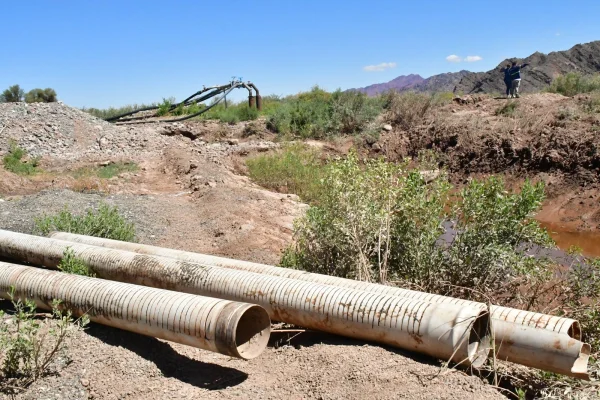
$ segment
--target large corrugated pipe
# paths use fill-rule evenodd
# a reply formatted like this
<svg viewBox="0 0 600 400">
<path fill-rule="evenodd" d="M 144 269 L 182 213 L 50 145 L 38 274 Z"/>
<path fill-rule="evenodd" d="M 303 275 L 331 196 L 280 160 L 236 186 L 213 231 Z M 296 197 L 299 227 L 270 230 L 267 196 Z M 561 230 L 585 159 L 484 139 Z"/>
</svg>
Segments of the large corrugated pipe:
<svg viewBox="0 0 600 400">
<path fill-rule="evenodd" d="M 154 255 L 173 258 L 178 260 L 270 275 L 354 289 L 427 301 L 437 303 L 447 303 L 461 305 L 472 305 L 485 308 L 484 304 L 462 299 L 378 284 L 365 282 L 290 269 L 208 255 L 146 245 L 60 232 L 50 234 L 54 238 L 74 242 L 136 252 L 142 254 Z M 572 319 L 499 306 L 491 305 L 490 310 L 493 325 L 497 321 L 505 321 L 522 325 L 548 330 L 552 332 L 565 334 L 574 339 L 581 340 L 581 329 L 578 321 Z"/>
<path fill-rule="evenodd" d="M 30 299 L 40 308 L 51 309 L 53 300 L 61 300 L 61 308 L 70 310 L 77 316 L 87 314 L 94 322 L 207 350 L 245 359 L 255 358 L 265 349 L 270 335 L 270 320 L 265 310 L 256 305 L 206 297 L 87 277 L 0 262 L 0 297 L 10 298 L 9 294 L 13 289 L 15 298 Z"/>
<path fill-rule="evenodd" d="M 590 345 L 563 334 L 558 334 L 550 331 L 513 323 L 508 323 L 504 321 L 496 321 L 494 328 L 496 348 L 495 355 L 497 359 L 509 361 L 528 366 L 542 369 L 581 379 L 589 380 L 588 367 L 589 356 L 591 351 Z"/>
<path fill-rule="evenodd" d="M 272 319 L 349 337 L 374 341 L 409 350 L 417 351 L 437 358 L 480 367 L 485 361 L 491 349 L 488 313 L 479 307 L 436 304 L 418 300 L 380 294 L 260 274 L 180 261 L 169 258 L 145 255 L 124 251 L 4 231 L 0 231 L 0 251 L 3 256 L 43 265 L 55 265 L 68 248 L 102 278 L 262 305 Z"/>
<path fill-rule="evenodd" d="M 587 361 L 586 348 L 589 354 L 589 345 L 581 342 L 581 328 L 577 320 L 494 305 L 490 307 L 492 331 L 496 341 L 496 348 L 500 358 L 518 363 L 523 363 L 520 350 L 524 347 L 530 348 L 540 357 L 529 357 L 526 365 L 555 372 L 578 377 L 587 376 Z M 162 256 L 184 261 L 258 273 L 336 286 L 382 294 L 409 298 L 444 304 L 469 305 L 486 309 L 484 304 L 461 299 L 394 287 L 329 276 L 267 265 L 153 246 L 60 232 L 54 232 L 51 237 L 67 241 L 130 251 L 144 254 Z M 537 333 L 541 331 L 549 331 L 557 341 L 571 344 L 557 349 L 548 347 L 545 342 L 530 340 L 522 343 L 523 332 Z M 566 352 L 563 360 L 572 360 L 570 370 L 563 366 L 556 368 L 554 364 L 543 361 L 552 358 L 555 353 Z M 522 327 L 537 328 L 536 330 L 521 329 Z"/>
</svg>

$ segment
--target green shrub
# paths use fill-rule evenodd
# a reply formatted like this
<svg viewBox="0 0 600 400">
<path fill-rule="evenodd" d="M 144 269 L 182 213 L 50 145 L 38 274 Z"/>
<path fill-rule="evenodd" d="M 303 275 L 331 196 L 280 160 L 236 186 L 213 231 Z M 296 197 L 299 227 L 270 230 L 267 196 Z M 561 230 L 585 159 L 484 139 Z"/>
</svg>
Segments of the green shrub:
<svg viewBox="0 0 600 400">
<path fill-rule="evenodd" d="M 15 85 L 11 86 L 0 94 L 0 102 L 19 102 L 23 101 L 24 97 L 24 92 L 20 87 L 19 85 Z"/>
<path fill-rule="evenodd" d="M 159 104 L 156 114 L 158 116 L 166 116 L 170 114 L 173 104 L 176 103 L 175 99 L 171 97 L 167 99 L 165 98 L 164 97 L 162 103 Z"/>
<path fill-rule="evenodd" d="M 357 92 L 342 92 L 338 90 L 333 93 L 329 93 L 316 86 L 310 91 L 286 98 L 280 101 L 277 107 L 273 107 L 268 114 L 267 123 L 268 129 L 283 135 L 290 135 L 302 138 L 322 138 L 331 134 L 352 134 L 361 132 L 382 110 L 382 102 L 380 98 L 369 98 L 365 94 Z"/>
<path fill-rule="evenodd" d="M 395 281 L 417 286 L 427 291 L 448 294 L 457 294 L 457 287 L 474 289 L 470 297 L 502 288 L 510 277 L 547 271 L 545 262 L 525 256 L 518 248 L 523 242 L 546 244 L 551 240 L 532 218 L 533 213 L 542 205 L 543 186 L 526 183 L 520 193 L 508 194 L 501 180 L 492 177 L 482 181 L 472 180 L 449 207 L 450 193 L 454 190 L 443 172 L 428 183 L 423 173 L 404 164 L 396 165 L 382 160 L 368 160 L 361 164 L 353 152 L 345 159 L 332 162 L 325 170 L 318 204 L 311 206 L 305 216 L 295 222 L 295 244 L 286 250 L 281 265 L 332 275 L 380 282 Z M 449 221 L 453 221 L 457 234 L 451 243 L 440 245 L 439 239 Z"/>
<path fill-rule="evenodd" d="M 344 134 L 352 134 L 361 132 L 367 127 L 368 123 L 375 119 L 382 111 L 382 103 L 380 97 L 370 98 L 366 94 L 359 92 L 342 92 L 339 89 L 332 94 L 330 102 L 330 119 L 329 130 L 333 132 Z"/>
<path fill-rule="evenodd" d="M 284 147 L 282 151 L 269 155 L 261 155 L 255 158 L 251 158 L 246 161 L 251 179 L 263 186 L 270 189 L 296 194 L 306 201 L 317 201 L 320 191 L 320 180 L 323 174 L 323 167 L 319 159 L 319 154 L 316 150 L 306 147 L 301 144 L 293 144 Z"/>
<path fill-rule="evenodd" d="M 496 109 L 494 114 L 497 116 L 503 116 L 510 117 L 514 116 L 514 115 L 519 103 L 515 101 L 510 101 L 503 105 L 503 106 L 499 107 Z"/>
<path fill-rule="evenodd" d="M 84 261 L 76 257 L 72 249 L 68 248 L 63 254 L 63 257 L 57 267 L 60 270 L 67 273 L 79 275 L 92 277 L 96 277 L 96 274 L 86 265 Z"/>
<path fill-rule="evenodd" d="M 49 88 L 43 89 L 33 89 L 28 92 L 25 96 L 25 102 L 30 103 L 42 102 L 46 103 L 55 102 L 57 101 L 57 95 L 54 89 Z"/>
<path fill-rule="evenodd" d="M 11 142 L 9 152 L 4 156 L 3 160 L 4 168 L 11 172 L 22 175 L 32 175 L 39 172 L 38 164 L 39 166 L 40 157 L 34 157 L 25 162 L 22 158 L 26 156 L 25 150 L 17 146 L 15 142 Z"/>
<path fill-rule="evenodd" d="M 0 391 L 12 397 L 26 388 L 35 381 L 49 373 L 51 365 L 57 358 L 68 350 L 68 340 L 75 332 L 84 328 L 90 320 L 85 316 L 73 322 L 70 311 L 61 312 L 61 302 L 57 300 L 52 301 L 52 317 L 43 321 L 36 317 L 36 304 L 30 300 L 15 299 L 13 287 L 9 293 L 15 311 L 7 316 L 4 311 L 0 311 L 0 375 Z"/>
<path fill-rule="evenodd" d="M 552 84 L 548 89 L 549 92 L 555 93 L 559 93 L 565 96 L 573 96 L 582 93 L 588 93 L 593 91 L 600 90 L 600 73 L 592 76 L 585 76 L 577 72 L 572 72 L 565 75 L 559 76 L 553 80 Z"/>
<path fill-rule="evenodd" d="M 117 207 L 111 207 L 105 203 L 101 203 L 97 211 L 88 208 L 83 215 L 75 215 L 66 209 L 56 214 L 42 217 L 35 220 L 36 232 L 47 235 L 52 231 L 59 231 L 68 232 L 85 235 L 131 242 L 135 237 L 135 229 L 133 224 L 126 221 L 120 214 Z"/>
<path fill-rule="evenodd" d="M 394 91 L 390 91 L 382 96 L 386 119 L 392 124 L 400 126 L 405 130 L 409 130 L 421 123 L 428 110 L 432 107 L 434 99 L 431 95 L 411 92 L 401 93 Z"/>
</svg>

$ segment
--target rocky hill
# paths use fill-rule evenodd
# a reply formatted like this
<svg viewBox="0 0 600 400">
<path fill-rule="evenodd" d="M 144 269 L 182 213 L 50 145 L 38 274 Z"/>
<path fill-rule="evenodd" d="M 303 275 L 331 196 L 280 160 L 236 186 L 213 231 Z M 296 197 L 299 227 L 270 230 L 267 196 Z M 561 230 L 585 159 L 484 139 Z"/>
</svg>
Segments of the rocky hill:
<svg viewBox="0 0 600 400">
<path fill-rule="evenodd" d="M 349 89 L 353 91 L 359 91 L 373 96 L 389 90 L 427 92 L 445 92 L 452 91 L 456 93 L 504 93 L 503 73 L 499 71 L 508 63 L 514 60 L 521 63 L 525 62 L 530 64 L 523 72 L 522 92 L 538 92 L 548 86 L 556 76 L 570 72 L 577 71 L 586 74 L 590 74 L 600 72 L 600 40 L 588 43 L 576 45 L 569 50 L 553 52 L 546 54 L 537 52 L 524 59 L 504 59 L 495 69 L 485 72 L 472 72 L 464 70 L 454 73 L 442 73 L 425 79 L 415 74 L 400 76 L 388 82 L 375 84 L 363 88 Z"/>
<path fill-rule="evenodd" d="M 412 74 L 408 75 L 402 75 L 388 82 L 370 85 L 366 87 L 362 88 L 353 89 L 349 89 L 349 91 L 359 91 L 365 93 L 370 96 L 375 96 L 382 93 L 392 90 L 403 91 L 408 90 L 425 81 L 426 80 L 417 74 Z"/>
<path fill-rule="evenodd" d="M 503 74 L 499 71 L 509 62 L 514 60 L 520 63 L 529 63 L 530 65 L 523 70 L 521 87 L 523 92 L 539 92 L 545 88 L 559 75 L 575 71 L 585 74 L 590 74 L 600 72 L 600 40 L 588 43 L 576 45 L 569 50 L 553 52 L 546 54 L 537 52 L 524 59 L 508 59 L 503 61 L 494 69 L 484 73 L 470 73 L 465 75 L 455 87 L 454 92 L 473 93 L 491 93 L 504 91 Z"/>
</svg>

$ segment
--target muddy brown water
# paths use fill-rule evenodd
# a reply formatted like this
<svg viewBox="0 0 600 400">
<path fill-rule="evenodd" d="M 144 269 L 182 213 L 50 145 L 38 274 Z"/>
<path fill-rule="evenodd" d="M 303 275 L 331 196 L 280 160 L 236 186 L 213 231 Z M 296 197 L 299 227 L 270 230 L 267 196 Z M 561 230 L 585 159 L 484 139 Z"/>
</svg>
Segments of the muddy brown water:
<svg viewBox="0 0 600 400">
<path fill-rule="evenodd" d="M 559 248 L 566 251 L 572 246 L 576 246 L 582 249 L 583 256 L 591 257 L 600 257 L 600 232 L 595 231 L 573 232 L 558 224 L 543 222 L 539 224 L 546 229 Z"/>
</svg>

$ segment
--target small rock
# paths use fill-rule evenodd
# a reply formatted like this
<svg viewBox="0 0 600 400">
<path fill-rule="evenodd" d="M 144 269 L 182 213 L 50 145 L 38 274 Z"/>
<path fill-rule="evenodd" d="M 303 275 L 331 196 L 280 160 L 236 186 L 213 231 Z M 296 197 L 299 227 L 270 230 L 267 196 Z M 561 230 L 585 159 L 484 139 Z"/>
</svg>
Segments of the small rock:
<svg viewBox="0 0 600 400">
<path fill-rule="evenodd" d="M 103 161 L 98 164 L 100 166 L 104 166 L 102 167 L 110 165 L 113 162 L 109 160 L 105 160 L 107 161 Z"/>
<path fill-rule="evenodd" d="M 393 128 L 392 127 L 390 124 L 385 124 L 381 127 L 386 131 L 392 131 Z"/>
<path fill-rule="evenodd" d="M 80 380 L 81 385 L 85 387 L 88 387 L 90 383 L 88 379 L 82 378 Z"/>
<path fill-rule="evenodd" d="M 237 139 L 228 139 L 227 143 L 230 145 L 235 145 L 239 144 L 239 140 Z"/>
<path fill-rule="evenodd" d="M 380 152 L 381 151 L 381 147 L 379 143 L 376 143 L 372 145 L 372 149 L 376 152 Z"/>
</svg>

